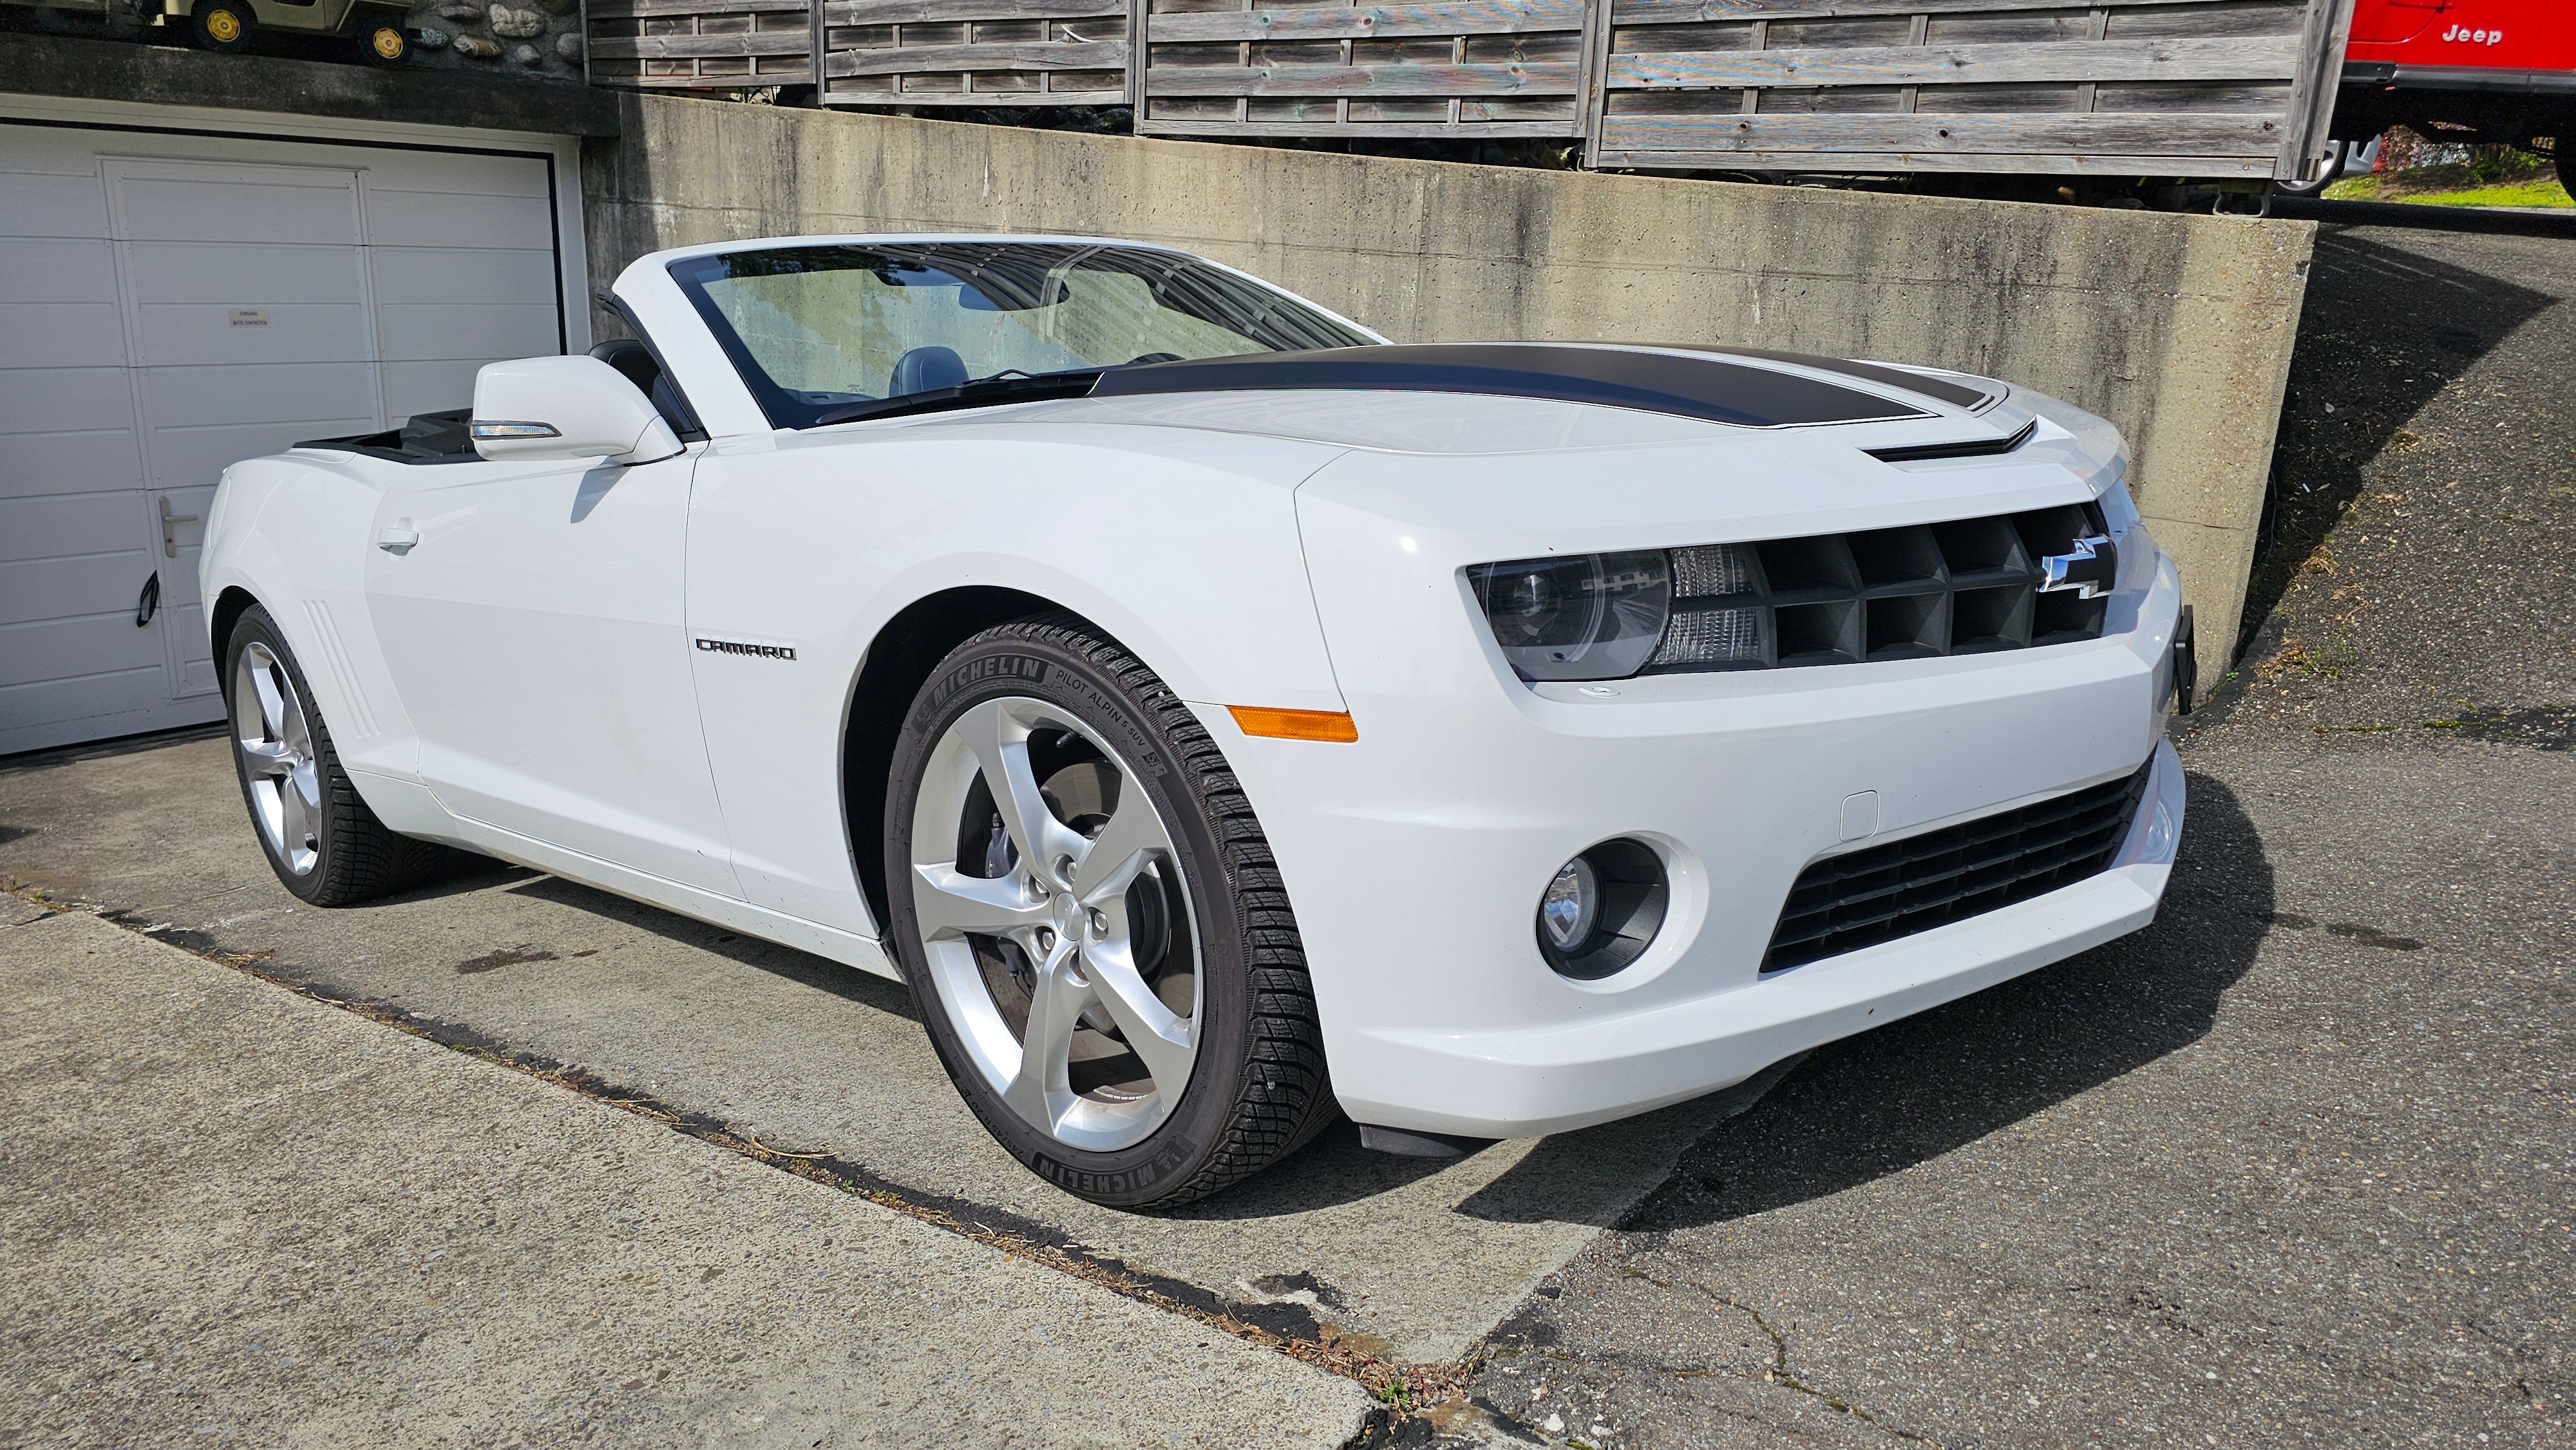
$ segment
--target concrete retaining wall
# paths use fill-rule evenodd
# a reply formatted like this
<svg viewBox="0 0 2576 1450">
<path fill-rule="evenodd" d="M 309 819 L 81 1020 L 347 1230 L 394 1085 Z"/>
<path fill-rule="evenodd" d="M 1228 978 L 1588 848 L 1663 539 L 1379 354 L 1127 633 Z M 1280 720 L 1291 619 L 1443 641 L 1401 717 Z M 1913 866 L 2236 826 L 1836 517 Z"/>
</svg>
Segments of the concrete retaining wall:
<svg viewBox="0 0 2576 1450">
<path fill-rule="evenodd" d="M 1955 367 L 2027 384 L 2112 418 L 2131 441 L 2139 505 L 2180 565 L 2206 647 L 2202 686 L 2215 685 L 2237 628 L 2313 236 L 2312 224 L 1460 165 L 1064 133 L 627 95 L 619 139 L 589 143 L 584 178 L 593 277 L 604 282 L 635 256 L 660 247 L 800 232 L 957 230 L 1097 233 L 1177 245 L 1251 271 L 1363 321 L 1398 340 L 1611 340 L 1740 343 Z"/>
</svg>

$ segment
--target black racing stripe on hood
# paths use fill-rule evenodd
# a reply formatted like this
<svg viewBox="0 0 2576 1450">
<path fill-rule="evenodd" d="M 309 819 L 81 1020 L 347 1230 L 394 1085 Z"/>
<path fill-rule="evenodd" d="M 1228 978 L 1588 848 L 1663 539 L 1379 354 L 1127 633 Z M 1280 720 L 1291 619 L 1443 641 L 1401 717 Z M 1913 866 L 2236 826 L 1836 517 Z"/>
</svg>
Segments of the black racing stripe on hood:
<svg viewBox="0 0 2576 1450">
<path fill-rule="evenodd" d="M 1887 420 L 1932 416 L 1921 408 L 1871 392 L 1708 355 L 1684 355 L 1605 347 L 1463 344 L 1373 346 L 1156 363 L 1106 370 L 1089 396 L 1101 397 L 1217 391 L 1318 390 L 1436 392 L 1544 399 L 1651 411 L 1737 426 L 1760 427 Z"/>
<path fill-rule="evenodd" d="M 1729 346 L 1713 346 L 1700 349 L 1710 352 L 1782 362 L 1835 373 L 1909 391 L 1964 408 L 1974 408 L 1999 396 L 1999 388 L 1980 388 L 1942 378 L 1871 363 L 1785 351 Z"/>
</svg>

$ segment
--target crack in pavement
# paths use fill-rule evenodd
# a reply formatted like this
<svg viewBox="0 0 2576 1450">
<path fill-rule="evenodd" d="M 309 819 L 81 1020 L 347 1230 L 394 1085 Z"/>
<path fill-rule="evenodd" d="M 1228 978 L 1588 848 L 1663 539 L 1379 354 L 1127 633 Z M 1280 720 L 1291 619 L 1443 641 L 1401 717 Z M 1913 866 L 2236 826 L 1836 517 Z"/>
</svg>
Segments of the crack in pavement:
<svg viewBox="0 0 2576 1450">
<path fill-rule="evenodd" d="M 1828 1391 L 1808 1384 L 1796 1376 L 1788 1366 L 1788 1342 L 1783 1334 L 1756 1308 L 1701 1284 L 1694 1285 L 1716 1302 L 1743 1313 L 1771 1340 L 1774 1351 L 1774 1368 L 1766 1373 L 1765 1379 L 1810 1396 L 1832 1409 L 1854 1417 L 1893 1437 L 1939 1448 L 1939 1443 L 1928 1436 L 1890 1423 Z"/>
<path fill-rule="evenodd" d="M 1714 1302 L 1747 1316 L 1772 1345 L 1772 1366 L 1761 1375 L 1762 1380 L 1812 1398 L 1830 1409 L 1857 1419 L 1890 1436 L 1942 1450 L 1941 1443 L 1924 1434 L 1894 1424 L 1832 1392 L 1804 1381 L 1790 1368 L 1788 1339 L 1757 1308 L 1695 1281 L 1688 1285 Z M 1658 1279 L 1631 1264 L 1620 1265 L 1621 1275 L 1637 1279 L 1669 1292 L 1680 1292 L 1679 1286 Z M 1715 1377 L 1726 1373 L 1720 1369 L 1674 1372 L 1677 1378 Z"/>
</svg>

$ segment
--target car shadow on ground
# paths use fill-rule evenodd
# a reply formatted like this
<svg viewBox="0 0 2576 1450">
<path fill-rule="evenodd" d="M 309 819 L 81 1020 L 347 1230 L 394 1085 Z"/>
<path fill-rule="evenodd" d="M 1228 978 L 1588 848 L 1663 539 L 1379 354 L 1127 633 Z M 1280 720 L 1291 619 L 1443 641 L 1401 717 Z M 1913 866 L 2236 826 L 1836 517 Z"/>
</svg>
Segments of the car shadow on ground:
<svg viewBox="0 0 2576 1450">
<path fill-rule="evenodd" d="M 2289 584 L 2361 491 L 2364 466 L 2385 450 L 2419 446 L 2405 426 L 2432 399 L 2559 298 L 2393 245 L 2349 228 L 2329 226 L 2319 232 L 2292 359 L 2238 648 L 2269 618 Z"/>
<path fill-rule="evenodd" d="M 1749 1216 L 1853 1188 L 1937 1157 L 2189 1045 L 2211 1030 L 2224 992 L 2249 970 L 2273 911 L 2273 874 L 2256 830 L 2232 791 L 2213 778 L 2192 774 L 2184 847 L 2158 920 L 2150 929 L 1954 1003 L 1820 1049 L 1752 1109 L 1714 1129 L 1682 1155 L 1674 1176 L 1615 1222 L 1629 1231 L 1672 1230 Z M 1545 1141 L 1529 1158 L 1461 1205 L 1460 1212 L 1490 1218 L 1547 1217 L 1563 1165 L 1552 1160 L 1575 1149 L 1579 1134 Z"/>
<path fill-rule="evenodd" d="M 1521 1160 L 1456 1205 L 1457 1214 L 1500 1223 L 1571 1222 L 1652 1231 L 1739 1217 L 1838 1192 L 1935 1157 L 2199 1040 L 2214 1022 L 2221 994 L 2249 969 L 2273 911 L 2272 873 L 2252 823 L 2225 784 L 2193 774 L 2184 848 L 2157 924 L 2147 931 L 1913 1018 L 1819 1050 L 1746 1113 L 1708 1130 L 1706 1111 L 1691 1103 L 1539 1142 Z M 502 888 L 618 922 L 914 1022 L 919 1019 L 907 988 L 844 965 L 525 869 L 478 862 L 401 900 Z M 1398 1157 L 1363 1148 L 1355 1127 L 1343 1120 L 1276 1168 L 1167 1216 L 1197 1220 L 1250 1220 L 1319 1211 L 1392 1193 L 1454 1165 L 1457 1160 Z M 1677 1156 L 1681 1166 L 1643 1199 L 1604 1183 L 1605 1166 Z"/>
<path fill-rule="evenodd" d="M 706 952 L 910 1021 L 919 1021 L 916 1007 L 906 986 L 828 958 L 755 938 L 561 878 L 509 868 L 526 878 L 508 888 L 512 893 L 589 913 L 643 930 L 690 949 Z M 479 889 L 492 883 L 489 873 L 478 873 L 473 881 L 456 883 L 457 889 Z"/>
</svg>

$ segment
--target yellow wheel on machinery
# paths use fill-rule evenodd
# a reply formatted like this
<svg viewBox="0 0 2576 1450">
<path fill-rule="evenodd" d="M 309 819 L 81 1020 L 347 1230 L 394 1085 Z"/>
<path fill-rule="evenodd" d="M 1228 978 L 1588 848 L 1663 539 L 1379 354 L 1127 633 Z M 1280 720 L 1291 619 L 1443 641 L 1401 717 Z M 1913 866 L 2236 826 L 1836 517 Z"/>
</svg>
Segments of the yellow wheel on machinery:
<svg viewBox="0 0 2576 1450">
<path fill-rule="evenodd" d="M 197 0 L 190 14 L 191 29 L 198 44 L 205 49 L 226 53 L 240 51 L 247 45 L 254 23 L 248 0 Z"/>
<path fill-rule="evenodd" d="M 392 64 L 402 61 L 408 53 L 408 40 L 400 26 L 392 22 L 380 22 L 370 27 L 365 33 L 365 44 L 368 55 L 379 63 Z"/>
</svg>

